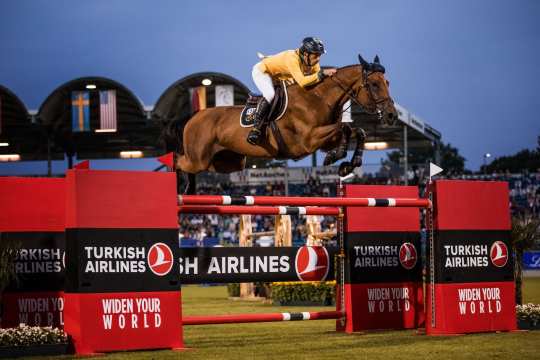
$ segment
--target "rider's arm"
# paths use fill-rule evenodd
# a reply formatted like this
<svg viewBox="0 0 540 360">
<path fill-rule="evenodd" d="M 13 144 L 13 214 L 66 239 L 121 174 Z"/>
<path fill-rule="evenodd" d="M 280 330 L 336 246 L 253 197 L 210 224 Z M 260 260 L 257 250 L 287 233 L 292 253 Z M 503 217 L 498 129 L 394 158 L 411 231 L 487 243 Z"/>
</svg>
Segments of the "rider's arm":
<svg viewBox="0 0 540 360">
<path fill-rule="evenodd" d="M 320 81 L 318 75 L 320 68 L 319 64 L 315 65 L 313 69 L 313 74 L 305 76 L 302 71 L 297 57 L 294 57 L 289 57 L 287 60 L 287 67 L 291 75 L 295 81 L 297 83 L 303 88 L 307 86 L 315 84 Z"/>
</svg>

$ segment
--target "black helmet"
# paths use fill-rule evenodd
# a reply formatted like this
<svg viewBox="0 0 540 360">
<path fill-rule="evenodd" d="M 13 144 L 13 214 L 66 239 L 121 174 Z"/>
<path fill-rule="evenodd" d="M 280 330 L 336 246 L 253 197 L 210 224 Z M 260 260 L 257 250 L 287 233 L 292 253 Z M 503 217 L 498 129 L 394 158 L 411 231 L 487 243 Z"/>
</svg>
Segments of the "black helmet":
<svg viewBox="0 0 540 360">
<path fill-rule="evenodd" d="M 302 44 L 300 48 L 300 52 L 305 53 L 320 54 L 318 55 L 326 53 L 323 42 L 319 39 L 315 37 L 307 37 L 303 39 Z"/>
</svg>

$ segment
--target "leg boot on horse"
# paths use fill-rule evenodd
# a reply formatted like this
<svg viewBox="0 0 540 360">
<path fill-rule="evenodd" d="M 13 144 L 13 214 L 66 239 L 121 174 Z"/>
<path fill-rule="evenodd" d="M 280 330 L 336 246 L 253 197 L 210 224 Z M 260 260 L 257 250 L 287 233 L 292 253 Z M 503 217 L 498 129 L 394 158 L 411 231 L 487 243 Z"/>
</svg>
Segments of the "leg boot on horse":
<svg viewBox="0 0 540 360">
<path fill-rule="evenodd" d="M 270 106 L 267 100 L 262 96 L 257 106 L 255 114 L 254 125 L 253 129 L 249 133 L 247 138 L 247 142 L 253 145 L 259 145 L 264 137 L 265 129 L 267 121 L 268 113 Z"/>
</svg>

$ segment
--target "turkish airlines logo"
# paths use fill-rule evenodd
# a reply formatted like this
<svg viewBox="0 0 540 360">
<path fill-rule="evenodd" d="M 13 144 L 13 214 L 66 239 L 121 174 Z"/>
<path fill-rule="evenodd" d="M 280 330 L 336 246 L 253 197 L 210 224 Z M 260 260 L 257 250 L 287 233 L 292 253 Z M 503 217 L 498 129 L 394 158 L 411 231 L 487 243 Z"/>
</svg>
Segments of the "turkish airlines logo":
<svg viewBox="0 0 540 360">
<path fill-rule="evenodd" d="M 401 245 L 399 252 L 399 260 L 404 269 L 410 270 L 415 267 L 418 259 L 417 252 L 415 247 L 412 243 L 406 242 Z"/>
<path fill-rule="evenodd" d="M 490 259 L 494 266 L 499 267 L 503 267 L 507 264 L 508 258 L 508 249 L 505 243 L 501 241 L 495 241 L 492 245 L 490 251 Z"/>
<path fill-rule="evenodd" d="M 303 281 L 321 281 L 325 279 L 329 271 L 329 263 L 330 265 L 329 255 L 325 247 L 319 246 L 316 247 L 304 246 L 298 249 L 295 259 L 295 268 L 298 278 Z"/>
<path fill-rule="evenodd" d="M 163 276 L 169 273 L 173 266 L 173 255 L 171 250 L 167 244 L 161 243 L 155 243 L 149 250 L 147 258 L 148 265 L 153 273 L 159 276 Z"/>
</svg>

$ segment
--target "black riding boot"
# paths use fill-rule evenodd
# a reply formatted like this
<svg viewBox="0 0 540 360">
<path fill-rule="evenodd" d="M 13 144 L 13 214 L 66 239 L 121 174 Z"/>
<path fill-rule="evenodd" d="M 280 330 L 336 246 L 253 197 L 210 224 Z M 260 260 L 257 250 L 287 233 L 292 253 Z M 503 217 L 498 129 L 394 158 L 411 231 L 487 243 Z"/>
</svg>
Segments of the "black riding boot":
<svg viewBox="0 0 540 360">
<path fill-rule="evenodd" d="M 256 109 L 253 129 L 249 133 L 247 138 L 247 142 L 253 145 L 258 145 L 264 137 L 260 136 L 264 134 L 265 126 L 267 122 L 267 115 L 270 105 L 264 97 L 259 101 Z"/>
</svg>

